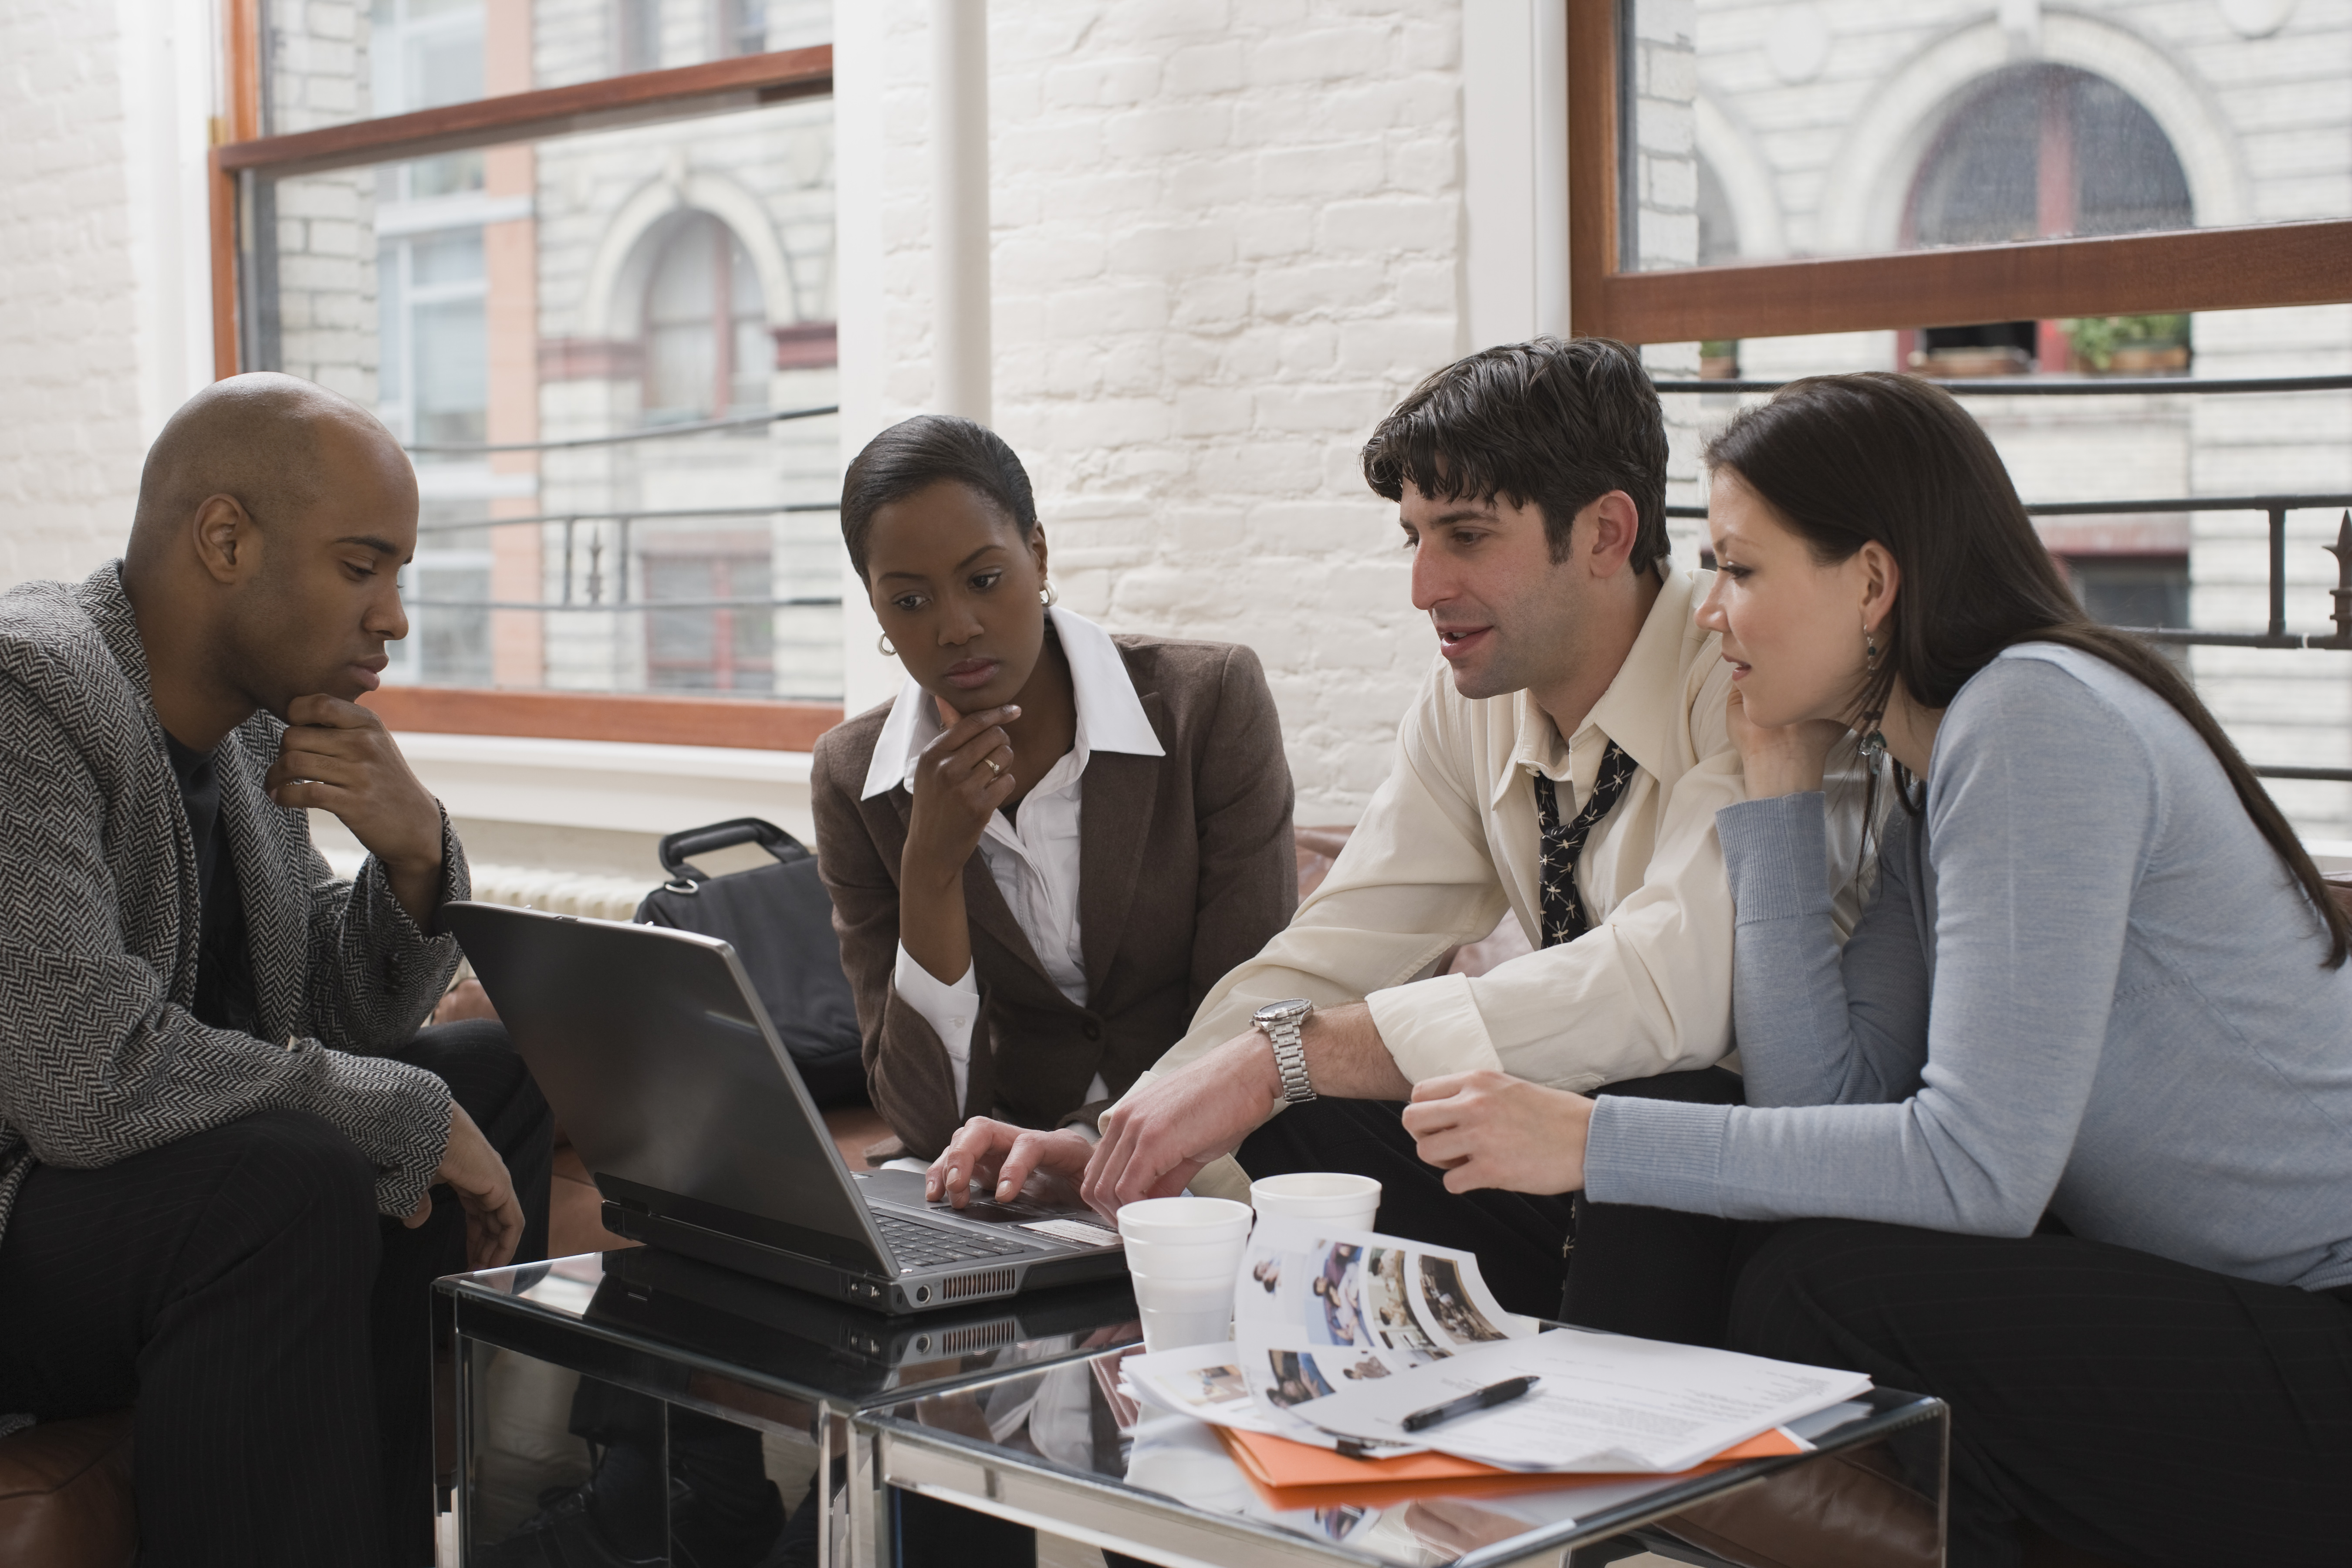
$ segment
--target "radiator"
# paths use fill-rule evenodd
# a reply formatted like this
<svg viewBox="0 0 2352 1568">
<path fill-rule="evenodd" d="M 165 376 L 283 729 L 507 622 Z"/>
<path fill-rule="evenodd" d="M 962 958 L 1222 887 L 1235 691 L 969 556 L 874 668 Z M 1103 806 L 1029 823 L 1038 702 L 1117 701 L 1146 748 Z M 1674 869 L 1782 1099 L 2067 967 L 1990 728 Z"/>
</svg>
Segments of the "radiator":
<svg viewBox="0 0 2352 1568">
<path fill-rule="evenodd" d="M 473 899 L 478 901 L 529 908 L 552 912 L 625 921 L 632 918 L 640 900 L 658 883 L 658 872 L 642 879 L 476 862 L 470 866 Z M 355 877 L 362 864 L 362 857 L 331 852 L 326 858 L 338 877 Z"/>
</svg>

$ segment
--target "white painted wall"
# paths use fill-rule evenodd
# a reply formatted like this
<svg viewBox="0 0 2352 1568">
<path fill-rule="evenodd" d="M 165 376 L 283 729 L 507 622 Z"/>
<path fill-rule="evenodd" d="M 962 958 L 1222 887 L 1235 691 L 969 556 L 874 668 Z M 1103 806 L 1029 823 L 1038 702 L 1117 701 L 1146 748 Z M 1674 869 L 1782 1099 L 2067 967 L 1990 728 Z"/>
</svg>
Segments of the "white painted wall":
<svg viewBox="0 0 2352 1568">
<path fill-rule="evenodd" d="M 1372 8 L 1330 0 L 1161 0 L 1141 5 L 1039 0 L 992 7 L 989 41 L 995 422 L 1031 468 L 1064 602 L 1115 628 L 1242 641 L 1260 651 L 1281 706 L 1304 820 L 1352 820 L 1386 770 L 1394 724 L 1432 650 L 1411 606 L 1391 510 L 1362 487 L 1354 455 L 1373 424 L 1412 384 L 1469 345 L 1464 268 L 1463 12 L 1453 3 Z M 919 0 L 837 5 L 845 458 L 882 425 L 932 406 L 929 6 Z M 873 661 L 870 626 L 845 633 L 852 710 L 889 694 L 898 676 Z"/>
<path fill-rule="evenodd" d="M 119 0 L 119 4 L 51 3 L 0 6 L 0 141 L 9 151 L 0 165 L 0 588 L 26 579 L 79 576 L 119 550 L 127 534 L 144 447 L 167 416 L 211 375 L 203 156 L 214 97 L 211 5 L 204 0 Z"/>
</svg>

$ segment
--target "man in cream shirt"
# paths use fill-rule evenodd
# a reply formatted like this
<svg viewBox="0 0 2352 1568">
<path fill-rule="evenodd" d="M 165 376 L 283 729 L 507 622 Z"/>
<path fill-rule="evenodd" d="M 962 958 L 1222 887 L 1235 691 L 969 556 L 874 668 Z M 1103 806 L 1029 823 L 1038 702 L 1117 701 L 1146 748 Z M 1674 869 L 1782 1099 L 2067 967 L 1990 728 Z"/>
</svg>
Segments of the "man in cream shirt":
<svg viewBox="0 0 2352 1568">
<path fill-rule="evenodd" d="M 1283 932 L 1208 993 L 1189 1032 L 1103 1120 L 1083 1190 L 1099 1210 L 1183 1189 L 1245 1198 L 1247 1178 L 1296 1170 L 1357 1170 L 1383 1181 L 1381 1230 L 1475 1250 L 1504 1304 L 1531 1313 L 1559 1310 L 1568 1248 L 1608 1246 L 1609 1211 L 1587 1209 L 1580 1227 L 1568 1198 L 1446 1191 L 1444 1173 L 1419 1162 L 1400 1115 L 1417 1085 L 1486 1069 L 1475 1090 L 1510 1099 L 1528 1084 L 1733 1102 L 1738 1080 L 1715 1066 L 1731 1050 L 1732 906 L 1713 816 L 1744 793 L 1724 713 L 1732 673 L 1694 616 L 1711 576 L 1670 571 L 1663 512 L 1667 447 L 1656 395 L 1633 351 L 1602 339 L 1494 348 L 1437 373 L 1381 423 L 1363 454 L 1368 481 L 1397 502 L 1413 559 L 1413 604 L 1432 617 L 1442 661 L 1401 723 L 1395 764 L 1330 874 Z M 1485 938 L 1507 909 L 1536 950 L 1476 976 L 1437 973 L 1453 948 Z M 1580 1321 L 1607 1320 L 1609 1304 L 1586 1301 Z"/>
</svg>

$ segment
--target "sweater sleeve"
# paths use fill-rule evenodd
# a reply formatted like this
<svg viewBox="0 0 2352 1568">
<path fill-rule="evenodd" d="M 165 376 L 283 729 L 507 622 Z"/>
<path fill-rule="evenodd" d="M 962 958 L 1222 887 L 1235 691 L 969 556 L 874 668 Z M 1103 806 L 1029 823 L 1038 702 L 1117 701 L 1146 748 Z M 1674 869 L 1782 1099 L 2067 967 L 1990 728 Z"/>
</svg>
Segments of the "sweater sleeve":
<svg viewBox="0 0 2352 1568">
<path fill-rule="evenodd" d="M 1880 859 L 1878 889 L 1842 952 L 1835 937 L 1823 795 L 1817 792 L 1732 805 L 1717 814 L 1736 910 L 1734 1012 L 1748 1105 L 1775 1107 L 1898 1101 L 1916 1089 L 1927 1045 L 1928 977 L 1908 873 L 1913 826 L 1899 814 L 1889 826 Z"/>
<path fill-rule="evenodd" d="M 877 846 L 845 779 L 863 777 L 865 759 L 837 756 L 842 732 L 836 730 L 817 741 L 811 791 L 820 875 L 831 898 L 844 970 L 850 983 L 861 1029 L 863 1059 L 872 1101 L 912 1154 L 928 1159 L 937 1153 L 965 1119 L 970 1090 L 969 1051 L 961 1068 L 920 1008 L 912 1005 L 893 982 L 900 946 L 897 870 Z M 965 1038 L 986 1039 L 988 998 L 982 986 Z"/>
<path fill-rule="evenodd" d="M 1987 667 L 1948 710 L 1936 746 L 1926 816 L 1937 900 L 1926 1057 L 1916 1089 L 1896 1102 L 1707 1108 L 1610 1096 L 1595 1106 L 1587 1173 L 1590 1197 L 1747 1218 L 1848 1217 L 1975 1234 L 2023 1236 L 2037 1224 L 2064 1169 L 2105 1044 L 2134 892 L 2160 809 L 2152 759 L 2124 718 L 2072 674 L 2044 659 L 2007 658 Z M 1768 1014 L 1791 1031 L 1766 1047 L 1811 1064 L 1800 1080 L 1858 1094 L 1888 1058 L 1855 1033 L 1853 1002 L 1883 983 L 1856 970 L 1901 963 L 1876 943 L 1849 960 L 1843 979 L 1813 958 L 1785 983 L 1801 998 L 1773 1003 Z"/>
</svg>

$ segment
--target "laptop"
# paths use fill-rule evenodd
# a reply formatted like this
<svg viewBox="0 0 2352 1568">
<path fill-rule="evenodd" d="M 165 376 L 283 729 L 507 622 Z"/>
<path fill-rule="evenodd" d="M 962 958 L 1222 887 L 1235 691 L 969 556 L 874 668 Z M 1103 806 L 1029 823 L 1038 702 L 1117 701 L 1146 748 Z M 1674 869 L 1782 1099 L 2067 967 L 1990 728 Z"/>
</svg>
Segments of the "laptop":
<svg viewBox="0 0 2352 1568">
<path fill-rule="evenodd" d="M 975 1379 L 994 1374 L 992 1352 L 1055 1340 L 1107 1335 L 1115 1343 L 1139 1339 L 1131 1289 L 1124 1278 L 1031 1291 L 1014 1299 L 955 1306 L 935 1311 L 888 1317 L 810 1295 L 654 1247 L 610 1253 L 587 1318 L 625 1326 L 639 1334 L 696 1348 L 787 1381 L 812 1382 L 863 1399 L 898 1385 L 911 1366 L 928 1388 L 962 1374 Z M 960 1375 L 939 1364 L 973 1357 Z"/>
<path fill-rule="evenodd" d="M 1119 1236 L 1088 1208 L 974 1197 L 963 1211 L 924 1201 L 924 1175 L 911 1171 L 849 1172 L 732 948 L 723 940 L 695 932 L 460 900 L 443 907 L 441 920 L 460 943 L 521 1055 L 599 1187 L 606 1228 L 627 1237 L 871 1310 L 892 1313 L 920 1312 L 1125 1273 Z"/>
</svg>

